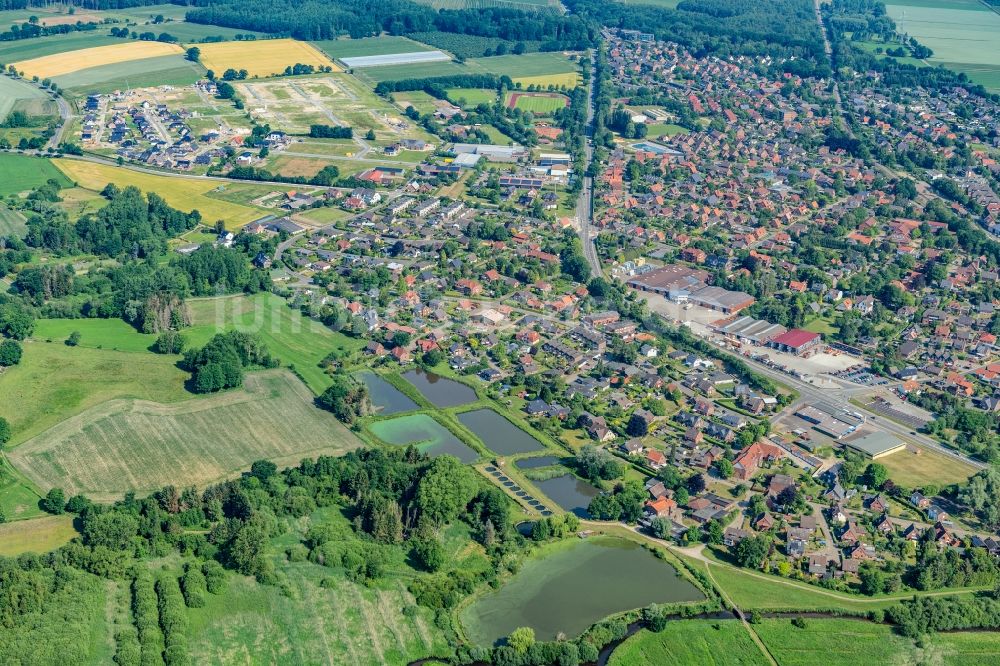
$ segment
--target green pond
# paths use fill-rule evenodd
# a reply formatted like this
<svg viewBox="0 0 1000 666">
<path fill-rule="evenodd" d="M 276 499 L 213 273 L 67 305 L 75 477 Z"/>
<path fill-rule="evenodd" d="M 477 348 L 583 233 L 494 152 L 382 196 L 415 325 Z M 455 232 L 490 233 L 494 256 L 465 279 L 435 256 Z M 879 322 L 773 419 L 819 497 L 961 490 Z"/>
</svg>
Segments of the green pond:
<svg viewBox="0 0 1000 666">
<path fill-rule="evenodd" d="M 656 603 L 699 601 L 705 597 L 693 584 L 680 576 L 674 568 L 634 542 L 612 537 L 593 537 L 585 540 L 558 544 L 543 556 L 529 559 L 517 574 L 498 590 L 485 595 L 463 611 L 461 620 L 469 638 L 478 645 L 492 645 L 520 626 L 532 627 L 538 640 L 554 640 L 560 633 L 569 638 L 576 637 L 597 621 L 610 615 Z"/>
<path fill-rule="evenodd" d="M 442 408 L 452 407 L 476 401 L 478 397 L 472 388 L 460 382 L 440 376 L 434 373 L 426 372 L 420 368 L 403 373 L 403 378 L 416 387 L 425 398 L 437 407 Z"/>
<path fill-rule="evenodd" d="M 381 377 L 372 372 L 362 371 L 354 375 L 366 385 L 372 403 L 382 415 L 389 415 L 401 412 L 412 411 L 418 409 L 418 405 L 404 393 Z"/>
<path fill-rule="evenodd" d="M 482 440 L 489 449 L 500 455 L 505 456 L 544 450 L 545 446 L 538 440 L 492 409 L 479 409 L 473 411 L 465 412 L 458 415 L 459 421 L 468 428 Z"/>
<path fill-rule="evenodd" d="M 478 453 L 459 439 L 443 426 L 426 414 L 414 414 L 369 424 L 368 428 L 370 432 L 384 442 L 395 445 L 414 444 L 419 450 L 432 456 L 450 454 L 455 456 L 465 463 L 473 462 L 479 457 Z"/>
</svg>

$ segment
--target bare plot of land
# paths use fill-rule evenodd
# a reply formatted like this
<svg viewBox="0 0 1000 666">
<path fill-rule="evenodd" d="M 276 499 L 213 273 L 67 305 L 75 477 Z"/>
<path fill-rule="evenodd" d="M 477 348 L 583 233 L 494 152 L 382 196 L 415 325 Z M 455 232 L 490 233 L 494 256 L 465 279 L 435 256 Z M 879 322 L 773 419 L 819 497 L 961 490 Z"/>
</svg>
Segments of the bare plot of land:
<svg viewBox="0 0 1000 666">
<path fill-rule="evenodd" d="M 311 392 L 289 372 L 282 370 L 247 375 L 245 389 L 171 405 L 134 400 L 113 400 L 89 410 L 54 427 L 13 450 L 9 455 L 10 462 L 43 490 L 59 486 L 70 495 L 81 493 L 98 500 L 111 500 L 130 490 L 147 492 L 182 479 L 184 484 L 202 485 L 230 476 L 263 458 L 290 465 L 306 455 L 340 454 L 362 443 L 330 414 L 313 406 Z"/>
</svg>

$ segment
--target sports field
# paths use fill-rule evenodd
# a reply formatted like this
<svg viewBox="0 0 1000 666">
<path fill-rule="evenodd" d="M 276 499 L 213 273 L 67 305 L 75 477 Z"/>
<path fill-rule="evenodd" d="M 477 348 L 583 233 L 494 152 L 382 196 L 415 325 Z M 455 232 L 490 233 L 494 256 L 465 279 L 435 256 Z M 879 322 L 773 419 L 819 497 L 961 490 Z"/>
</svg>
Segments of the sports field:
<svg viewBox="0 0 1000 666">
<path fill-rule="evenodd" d="M 62 546 L 78 534 L 73 525 L 73 517 L 68 515 L 48 516 L 0 524 L 0 556 L 13 557 L 29 552 L 43 554 Z"/>
<path fill-rule="evenodd" d="M 568 98 L 562 95 L 551 93 L 532 93 L 510 92 L 505 99 L 508 107 L 531 112 L 538 115 L 549 115 L 560 109 L 565 108 L 568 104 Z"/>
<path fill-rule="evenodd" d="M 76 50 L 13 63 L 17 69 L 24 72 L 26 77 L 53 78 L 94 67 L 132 62 L 143 59 L 184 53 L 183 49 L 175 44 L 145 41 L 136 41 Z"/>
<path fill-rule="evenodd" d="M 0 154 L 0 196 L 5 196 L 22 192 L 44 184 L 50 179 L 55 179 L 65 186 L 70 184 L 64 174 L 54 166 L 52 161 L 42 158 L 36 158 L 12 153 Z"/>
<path fill-rule="evenodd" d="M 200 44 L 201 54 L 200 60 L 205 67 L 214 71 L 220 76 L 227 69 L 246 70 L 251 77 L 268 77 L 282 72 L 287 66 L 301 64 L 332 67 L 334 71 L 340 71 L 327 56 L 309 43 L 290 39 L 277 39 L 273 40 L 240 41 Z"/>
<path fill-rule="evenodd" d="M 61 423 L 9 452 L 10 463 L 40 488 L 62 487 L 69 496 L 81 492 L 98 501 L 119 498 L 129 489 L 147 493 L 182 478 L 184 484 L 203 485 L 231 475 L 247 467 L 255 460 L 266 458 L 281 464 L 293 464 L 306 455 L 341 454 L 362 444 L 333 415 L 312 405 L 313 394 L 289 371 L 279 370 L 248 374 L 243 389 L 174 404 L 127 399 L 108 401 Z"/>
<path fill-rule="evenodd" d="M 456 102 L 465 101 L 464 108 L 473 108 L 482 103 L 491 104 L 497 100 L 498 94 L 496 90 L 479 89 L 469 88 L 451 88 L 446 90 L 450 99 Z M 397 100 L 400 95 L 396 94 Z"/>
<path fill-rule="evenodd" d="M 409 38 L 400 36 L 382 36 L 357 39 L 344 39 L 317 41 L 311 43 L 332 58 L 359 57 L 434 50 L 433 48 Z"/>
<path fill-rule="evenodd" d="M 146 192 L 155 191 L 166 200 L 168 204 L 186 212 L 197 209 L 207 224 L 212 224 L 217 220 L 223 220 L 228 228 L 236 229 L 266 214 L 264 211 L 214 198 L 208 195 L 220 187 L 220 182 L 191 177 L 156 175 L 113 166 L 61 158 L 53 161 L 60 171 L 81 187 L 99 193 L 107 184 L 112 182 L 121 187 L 133 185 Z"/>
</svg>

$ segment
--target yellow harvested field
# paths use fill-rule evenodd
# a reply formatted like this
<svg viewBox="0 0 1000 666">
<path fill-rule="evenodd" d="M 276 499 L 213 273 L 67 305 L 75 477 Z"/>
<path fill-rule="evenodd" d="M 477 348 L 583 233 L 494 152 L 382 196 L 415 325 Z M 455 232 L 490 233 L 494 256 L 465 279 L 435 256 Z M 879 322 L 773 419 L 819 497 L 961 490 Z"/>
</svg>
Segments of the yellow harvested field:
<svg viewBox="0 0 1000 666">
<path fill-rule="evenodd" d="M 299 64 L 331 67 L 334 72 L 341 71 L 326 55 L 308 43 L 291 39 L 240 41 L 200 44 L 200 62 L 220 76 L 228 69 L 240 70 L 245 69 L 251 77 L 268 77 L 283 72 L 286 67 Z"/>
<path fill-rule="evenodd" d="M 18 70 L 23 71 L 26 77 L 52 78 L 95 67 L 170 55 L 183 54 L 185 50 L 175 44 L 146 41 L 130 41 L 125 43 L 70 51 L 13 63 Z"/>
<path fill-rule="evenodd" d="M 522 77 L 513 77 L 512 80 L 516 83 L 521 83 L 524 88 L 532 84 L 545 87 L 549 85 L 562 86 L 569 88 L 573 88 L 580 83 L 581 79 L 580 74 L 573 72 L 566 72 L 568 73 L 551 74 Z"/>
<path fill-rule="evenodd" d="M 130 170 L 126 168 L 61 158 L 51 160 L 65 175 L 83 188 L 99 192 L 110 182 L 122 187 L 134 186 L 145 192 L 155 192 L 165 199 L 168 204 L 187 213 L 197 208 L 206 224 L 212 224 L 217 220 L 223 220 L 229 229 L 237 229 L 266 214 L 261 210 L 207 196 L 211 192 L 227 184 L 206 179 L 180 176 L 164 176 Z"/>
</svg>

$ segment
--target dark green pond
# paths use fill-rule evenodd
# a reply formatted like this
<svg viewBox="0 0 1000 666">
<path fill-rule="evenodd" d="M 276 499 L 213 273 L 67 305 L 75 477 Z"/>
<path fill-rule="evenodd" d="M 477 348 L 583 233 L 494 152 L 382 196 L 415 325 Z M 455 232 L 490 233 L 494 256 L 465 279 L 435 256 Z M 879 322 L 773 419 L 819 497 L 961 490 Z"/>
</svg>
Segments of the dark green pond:
<svg viewBox="0 0 1000 666">
<path fill-rule="evenodd" d="M 532 481 L 534 485 L 564 510 L 569 511 L 582 518 L 590 518 L 587 509 L 591 500 L 600 492 L 598 488 L 585 481 L 579 479 L 571 474 L 564 475 L 541 481 Z"/>
<path fill-rule="evenodd" d="M 380 414 L 387 415 L 418 409 L 418 405 L 402 392 L 384 379 L 374 373 L 362 371 L 355 374 L 367 387 L 372 404 L 377 408 Z"/>
<path fill-rule="evenodd" d="M 452 407 L 476 401 L 477 396 L 474 390 L 462 383 L 431 373 L 426 372 L 419 368 L 404 373 L 403 377 L 417 388 L 424 397 L 437 407 Z"/>
<path fill-rule="evenodd" d="M 637 544 L 623 539 L 608 537 L 595 537 L 585 540 L 559 544 L 546 555 L 528 560 L 519 572 L 498 590 L 479 599 L 462 613 L 461 620 L 470 639 L 478 645 L 492 645 L 516 628 L 524 626 L 534 628 L 537 640 L 554 640 L 561 632 L 568 638 L 576 637 L 591 625 L 607 616 L 651 604 L 702 600 L 704 596 L 694 585 L 678 575 L 674 568 Z"/>
<path fill-rule="evenodd" d="M 450 454 L 455 456 L 465 463 L 473 462 L 479 457 L 478 453 L 463 442 L 443 426 L 426 414 L 414 414 L 369 424 L 368 428 L 376 437 L 390 444 L 397 445 L 415 444 L 419 450 L 432 456 Z"/>
<path fill-rule="evenodd" d="M 537 439 L 515 425 L 493 409 L 479 409 L 457 415 L 459 421 L 468 428 L 482 440 L 489 449 L 500 455 L 505 456 L 544 450 L 544 445 Z"/>
<path fill-rule="evenodd" d="M 556 456 L 539 456 L 541 457 L 528 458 L 515 461 L 515 466 L 520 469 L 537 469 L 537 468 L 553 466 L 559 464 L 560 458 Z"/>
</svg>

